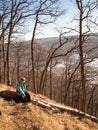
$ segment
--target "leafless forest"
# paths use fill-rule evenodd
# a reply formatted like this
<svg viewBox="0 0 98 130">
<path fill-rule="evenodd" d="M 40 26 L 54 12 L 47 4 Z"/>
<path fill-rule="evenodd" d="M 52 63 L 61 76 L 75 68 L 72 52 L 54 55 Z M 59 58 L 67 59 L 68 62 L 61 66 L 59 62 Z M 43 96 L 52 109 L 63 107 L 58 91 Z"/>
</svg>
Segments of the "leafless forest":
<svg viewBox="0 0 98 130">
<path fill-rule="evenodd" d="M 72 28 L 66 27 L 66 24 L 63 30 L 59 30 L 59 38 L 52 38 L 36 39 L 37 32 L 39 27 L 44 25 L 48 25 L 50 23 L 54 23 L 56 19 L 62 15 L 66 19 L 66 6 L 65 10 L 60 7 L 59 0 L 1 0 L 0 3 L 0 82 L 15 86 L 17 81 L 19 80 L 21 76 L 25 76 L 27 80 L 26 84 L 27 84 L 29 90 L 35 93 L 40 93 L 50 98 L 51 99 L 55 100 L 64 104 L 83 111 L 95 116 L 98 117 L 98 71 L 97 67 L 91 64 L 98 58 L 98 33 L 96 33 L 98 26 L 98 15 L 93 16 L 94 12 L 98 11 L 98 0 L 88 0 L 85 2 L 82 0 L 72 0 L 77 9 L 77 18 L 72 19 L 78 24 Z M 22 37 L 25 29 L 27 29 L 26 22 L 30 20 L 32 18 L 32 37 L 30 41 L 24 41 Z M 78 35 L 71 35 L 75 33 Z"/>
</svg>

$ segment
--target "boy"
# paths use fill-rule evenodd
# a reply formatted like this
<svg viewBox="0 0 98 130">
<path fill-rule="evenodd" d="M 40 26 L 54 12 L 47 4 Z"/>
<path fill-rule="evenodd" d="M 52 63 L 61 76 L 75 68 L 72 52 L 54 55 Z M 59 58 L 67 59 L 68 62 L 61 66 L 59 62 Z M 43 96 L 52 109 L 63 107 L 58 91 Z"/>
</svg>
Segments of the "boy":
<svg viewBox="0 0 98 130">
<path fill-rule="evenodd" d="M 20 81 L 17 83 L 16 92 L 19 97 L 19 99 L 23 102 L 30 102 L 30 97 L 29 93 L 26 92 L 26 86 L 25 81 L 26 81 L 25 77 L 22 77 Z"/>
</svg>

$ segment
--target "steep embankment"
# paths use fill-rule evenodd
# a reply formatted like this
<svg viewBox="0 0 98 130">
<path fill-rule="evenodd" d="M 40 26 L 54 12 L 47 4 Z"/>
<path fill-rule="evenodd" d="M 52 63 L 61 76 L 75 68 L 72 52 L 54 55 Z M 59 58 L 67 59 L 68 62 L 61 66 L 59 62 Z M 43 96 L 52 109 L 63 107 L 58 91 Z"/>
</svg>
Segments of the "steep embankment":
<svg viewBox="0 0 98 130">
<path fill-rule="evenodd" d="M 16 103 L 16 102 L 12 100 L 8 101 L 1 97 L 0 98 L 0 112 L 1 110 L 0 119 L 0 130 L 98 130 L 98 123 L 95 122 L 90 120 L 89 118 L 80 118 L 79 116 L 75 116 L 69 113 L 69 114 L 66 112 L 61 112 L 57 111 L 57 112 L 47 108 L 39 106 L 38 103 L 34 102 L 23 104 L 25 103 Z M 39 95 L 36 95 L 32 93 L 30 93 L 33 98 L 37 100 L 42 100 L 51 104 L 55 104 L 56 105 L 57 103 L 48 99 L 43 96 Z M 0 85 L 0 91 L 10 90 L 11 91 L 15 91 L 14 89 L 5 85 Z M 61 104 L 58 104 L 59 105 L 61 106 Z M 63 105 L 62 107 L 64 107 Z M 5 90 L 2 90 L 3 89 Z"/>
</svg>

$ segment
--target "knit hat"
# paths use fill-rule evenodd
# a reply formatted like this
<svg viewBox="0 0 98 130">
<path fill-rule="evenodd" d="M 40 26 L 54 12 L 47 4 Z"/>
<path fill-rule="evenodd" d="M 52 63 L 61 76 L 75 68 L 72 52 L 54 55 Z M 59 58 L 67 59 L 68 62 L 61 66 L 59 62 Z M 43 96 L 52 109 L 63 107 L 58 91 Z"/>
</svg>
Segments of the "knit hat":
<svg viewBox="0 0 98 130">
<path fill-rule="evenodd" d="M 26 78 L 25 77 L 21 77 L 21 81 L 25 82 L 26 80 Z"/>
</svg>

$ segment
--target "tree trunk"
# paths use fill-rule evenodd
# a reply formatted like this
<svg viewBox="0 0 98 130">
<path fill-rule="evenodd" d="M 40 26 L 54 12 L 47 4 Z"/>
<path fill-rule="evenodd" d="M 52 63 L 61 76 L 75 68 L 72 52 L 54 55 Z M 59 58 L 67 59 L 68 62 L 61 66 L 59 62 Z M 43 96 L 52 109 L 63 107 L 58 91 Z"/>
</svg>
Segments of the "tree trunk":
<svg viewBox="0 0 98 130">
<path fill-rule="evenodd" d="M 19 52 L 17 52 L 17 81 L 19 81 L 20 75 L 20 70 L 19 72 L 20 68 L 19 70 L 20 66 L 20 61 Z"/>
<path fill-rule="evenodd" d="M 5 54 L 5 49 L 4 40 L 4 36 L 3 38 L 3 75 L 4 73 L 3 80 L 4 84 L 5 83 L 6 75 L 6 67 Z"/>
<path fill-rule="evenodd" d="M 37 26 L 38 20 L 38 13 L 37 11 L 36 18 L 36 19 L 33 32 L 32 36 L 31 45 L 31 55 L 32 69 L 32 73 L 33 87 L 33 92 L 36 92 L 35 87 L 35 70 L 34 57 L 34 44 L 35 34 Z"/>
<path fill-rule="evenodd" d="M 50 68 L 50 99 L 52 99 L 52 92 L 53 94 L 52 89 L 52 61 L 51 59 Z"/>
<path fill-rule="evenodd" d="M 79 27 L 79 49 L 80 57 L 80 61 L 81 75 L 81 79 L 82 91 L 83 95 L 82 104 L 82 109 L 81 107 L 82 111 L 86 112 L 85 111 L 86 105 L 86 95 L 85 82 L 85 78 L 84 69 L 84 65 L 83 52 L 83 35 L 82 31 L 83 29 L 82 28 L 83 24 L 82 26 L 83 20 L 83 12 L 82 1 L 80 2 L 80 6 L 81 10 L 80 8 L 80 14 Z"/>
<path fill-rule="evenodd" d="M 0 84 L 1 82 L 1 78 L 2 74 L 1 69 L 1 54 L 2 50 L 1 52 L 2 48 L 2 43 L 0 43 Z"/>
</svg>

